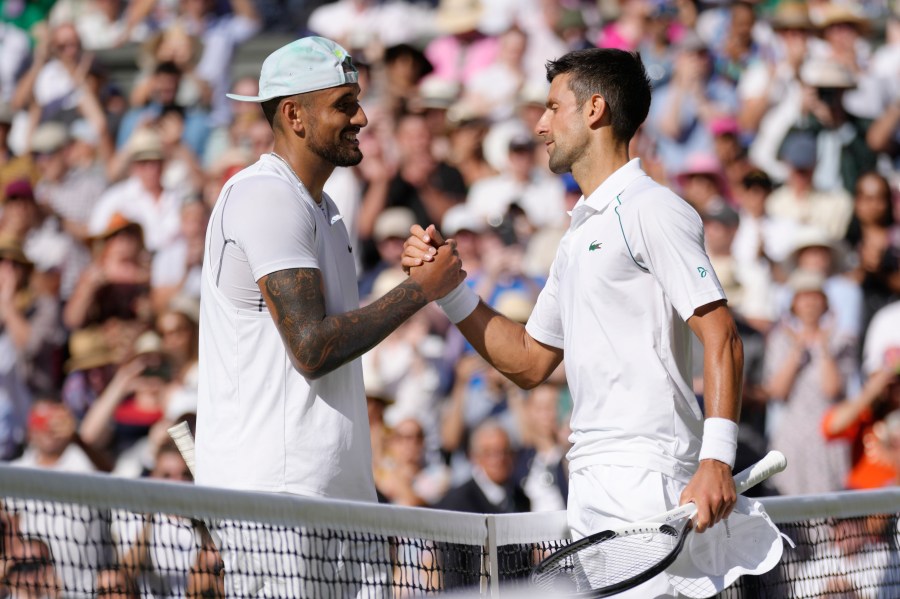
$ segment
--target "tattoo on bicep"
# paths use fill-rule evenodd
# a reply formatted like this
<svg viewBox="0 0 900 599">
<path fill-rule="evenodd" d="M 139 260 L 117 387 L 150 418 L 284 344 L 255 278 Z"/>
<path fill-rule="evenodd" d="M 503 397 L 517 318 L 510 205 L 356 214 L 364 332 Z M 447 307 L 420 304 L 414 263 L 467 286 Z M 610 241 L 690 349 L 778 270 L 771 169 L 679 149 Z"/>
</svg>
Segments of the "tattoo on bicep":
<svg viewBox="0 0 900 599">
<path fill-rule="evenodd" d="M 275 322 L 298 367 L 308 373 L 323 371 L 329 372 L 361 355 L 383 339 L 428 302 L 426 296 L 417 283 L 407 280 L 384 296 L 361 309 L 326 317 L 324 293 L 320 271 L 316 269 L 291 269 L 269 274 L 264 281 L 264 294 Z"/>
</svg>

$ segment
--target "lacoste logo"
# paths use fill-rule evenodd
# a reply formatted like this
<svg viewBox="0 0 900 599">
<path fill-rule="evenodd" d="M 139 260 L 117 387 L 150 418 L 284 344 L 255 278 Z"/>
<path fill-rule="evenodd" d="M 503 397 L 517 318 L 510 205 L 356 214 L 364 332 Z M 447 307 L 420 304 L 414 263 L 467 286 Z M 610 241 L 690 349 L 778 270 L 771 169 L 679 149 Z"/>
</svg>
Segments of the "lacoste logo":
<svg viewBox="0 0 900 599">
<path fill-rule="evenodd" d="M 708 272 L 704 267 L 697 267 L 697 270 L 700 275 L 701 278 L 705 278 L 707 276 Z"/>
<path fill-rule="evenodd" d="M 601 249 L 602 243 L 602 242 L 598 243 L 596 240 L 590 244 L 589 247 L 589 251 L 593 252 L 593 251 Z"/>
</svg>

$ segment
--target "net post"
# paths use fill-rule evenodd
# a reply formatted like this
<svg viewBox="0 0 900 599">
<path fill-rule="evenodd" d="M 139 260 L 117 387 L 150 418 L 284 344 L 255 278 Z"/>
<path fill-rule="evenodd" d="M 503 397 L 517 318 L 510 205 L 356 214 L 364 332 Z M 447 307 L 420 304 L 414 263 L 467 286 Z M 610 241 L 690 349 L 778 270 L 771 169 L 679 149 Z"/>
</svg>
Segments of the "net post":
<svg viewBox="0 0 900 599">
<path fill-rule="evenodd" d="M 495 599 L 500 597 L 500 575 L 498 551 L 496 517 L 492 515 L 486 515 L 487 535 L 486 556 L 487 560 L 487 571 L 489 586 L 489 596 Z"/>
</svg>

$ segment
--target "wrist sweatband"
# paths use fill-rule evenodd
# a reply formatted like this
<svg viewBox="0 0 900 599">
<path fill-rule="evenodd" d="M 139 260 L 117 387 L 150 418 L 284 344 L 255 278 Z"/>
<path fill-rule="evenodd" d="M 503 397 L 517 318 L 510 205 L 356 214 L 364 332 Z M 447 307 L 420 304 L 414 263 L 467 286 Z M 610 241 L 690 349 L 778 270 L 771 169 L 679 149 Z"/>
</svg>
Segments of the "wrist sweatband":
<svg viewBox="0 0 900 599">
<path fill-rule="evenodd" d="M 737 444 L 738 425 L 733 421 L 723 418 L 707 418 L 704 422 L 704 429 L 699 457 L 700 460 L 709 459 L 714 459 L 727 464 L 731 467 L 734 466 Z"/>
<path fill-rule="evenodd" d="M 480 300 L 479 296 L 463 281 L 452 291 L 442 298 L 436 300 L 436 302 L 443 310 L 451 322 L 455 324 L 461 321 L 471 314 L 477 306 Z"/>
</svg>

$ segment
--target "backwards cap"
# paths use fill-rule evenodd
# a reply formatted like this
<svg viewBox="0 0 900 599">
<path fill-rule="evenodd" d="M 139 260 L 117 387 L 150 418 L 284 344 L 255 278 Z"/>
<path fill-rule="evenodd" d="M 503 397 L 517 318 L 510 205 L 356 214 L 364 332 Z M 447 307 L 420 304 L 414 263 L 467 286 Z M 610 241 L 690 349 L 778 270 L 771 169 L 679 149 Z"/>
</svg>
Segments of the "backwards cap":
<svg viewBox="0 0 900 599">
<path fill-rule="evenodd" d="M 258 96 L 248 96 L 233 94 L 226 94 L 231 100 L 250 102 L 263 102 L 276 98 L 290 96 L 358 82 L 358 72 L 346 50 L 335 42 L 321 37 L 311 36 L 296 40 L 274 51 L 263 62 L 260 74 Z"/>
</svg>

